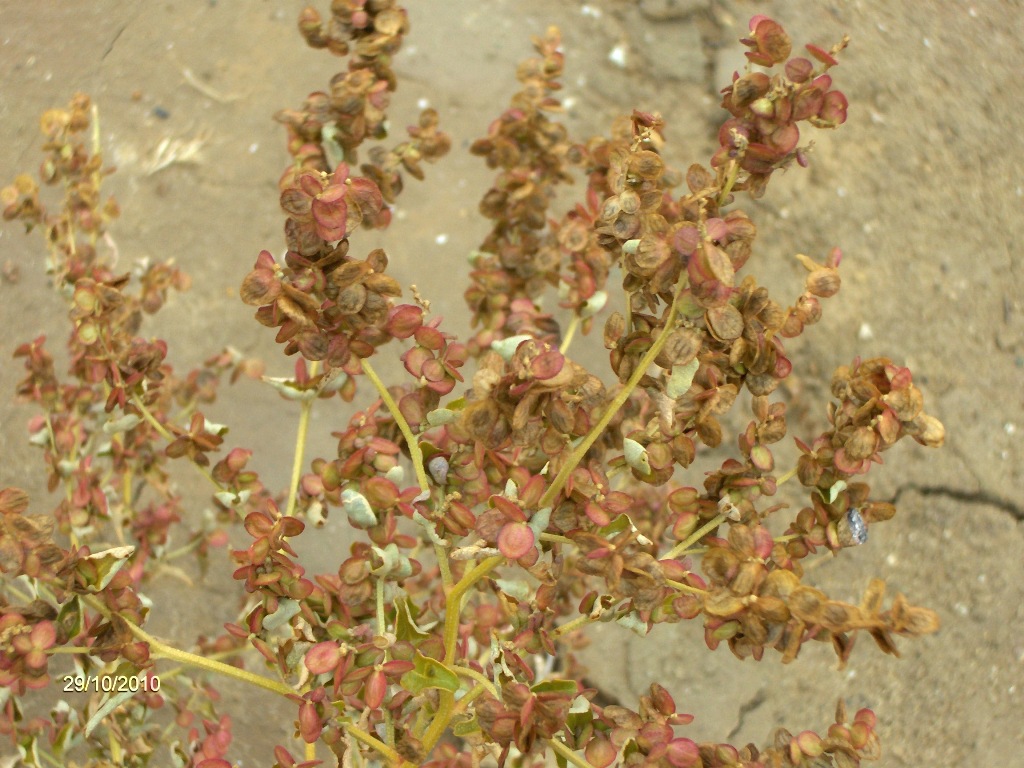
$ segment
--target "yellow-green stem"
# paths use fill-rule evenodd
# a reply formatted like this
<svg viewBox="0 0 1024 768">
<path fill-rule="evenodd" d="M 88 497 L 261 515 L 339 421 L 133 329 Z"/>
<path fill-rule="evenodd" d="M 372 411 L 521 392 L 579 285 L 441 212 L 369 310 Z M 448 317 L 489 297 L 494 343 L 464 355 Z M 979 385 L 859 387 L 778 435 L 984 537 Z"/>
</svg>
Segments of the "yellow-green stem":
<svg viewBox="0 0 1024 768">
<path fill-rule="evenodd" d="M 797 474 L 798 470 L 798 466 L 794 466 L 794 467 L 785 473 L 777 479 L 776 484 L 777 486 L 781 486 L 793 478 Z"/>
<path fill-rule="evenodd" d="M 384 602 L 384 581 L 381 577 L 376 580 L 376 610 L 377 632 L 378 636 L 383 636 L 386 631 L 385 611 Z M 385 707 L 383 711 L 385 726 L 386 740 L 389 745 L 393 746 L 395 742 L 395 729 L 390 709 Z M 391 660 L 391 656 L 390 649 L 385 649 L 385 654 L 384 659 L 385 663 Z"/>
<path fill-rule="evenodd" d="M 640 361 L 629 380 L 613 399 L 604 413 L 583 440 L 572 452 L 539 502 L 539 507 L 551 506 L 572 473 L 582 460 L 587 452 L 611 421 L 636 388 L 649 367 L 661 351 L 670 336 L 678 311 L 678 292 L 670 308 L 661 333 Z"/>
<path fill-rule="evenodd" d="M 555 752 L 562 756 L 566 760 L 579 768 L 594 768 L 586 760 L 576 754 L 565 744 L 555 738 L 547 739 L 547 742 Z"/>
<path fill-rule="evenodd" d="M 309 423 L 315 398 L 310 398 L 302 401 L 295 445 L 292 471 L 285 516 L 290 517 L 294 516 L 298 492 L 298 488 L 301 477 Z M 310 377 L 317 376 L 319 365 L 316 361 L 310 363 L 309 372 Z"/>
<path fill-rule="evenodd" d="M 132 401 L 143 417 L 168 443 L 172 442 L 177 438 L 161 424 L 138 396 L 133 396 Z M 225 490 L 213 477 L 209 470 L 192 460 L 191 464 L 219 491 Z"/>
<path fill-rule="evenodd" d="M 352 737 L 375 750 L 382 755 L 391 763 L 402 768 L 415 768 L 413 764 L 403 759 L 399 753 L 370 734 L 354 725 L 346 725 L 345 729 Z"/>
<path fill-rule="evenodd" d="M 493 683 L 483 674 L 471 668 L 457 665 L 452 665 L 451 670 L 462 676 L 471 678 L 476 681 L 487 690 L 490 694 L 496 698 L 498 697 L 498 692 Z"/>
<path fill-rule="evenodd" d="M 719 514 L 693 533 L 686 539 L 675 546 L 665 557 L 665 559 L 672 559 L 687 551 L 689 547 L 709 532 L 713 530 L 723 523 L 726 519 L 725 515 Z"/>
<path fill-rule="evenodd" d="M 676 589 L 693 594 L 707 594 L 707 591 L 699 588 L 693 587 L 684 583 L 672 580 L 666 580 L 666 583 Z"/>
<path fill-rule="evenodd" d="M 452 710 L 452 715 L 456 716 L 466 711 L 470 703 L 489 689 L 482 684 L 478 684 L 466 693 L 455 705 Z M 493 685 L 489 686 L 493 689 Z"/>
<path fill-rule="evenodd" d="M 734 159 L 730 161 L 728 173 L 725 184 L 719 197 L 717 202 L 718 206 L 724 205 L 728 196 L 731 192 L 734 185 L 737 179 L 740 168 L 738 160 Z"/>
<path fill-rule="evenodd" d="M 444 633 L 445 665 L 450 666 L 454 664 L 463 596 L 470 587 L 504 561 L 505 557 L 493 556 L 479 563 L 461 578 L 459 582 L 449 591 L 446 597 Z"/>
<path fill-rule="evenodd" d="M 463 596 L 470 587 L 505 560 L 502 556 L 493 556 L 479 563 L 462 577 L 447 593 L 446 598 L 444 631 L 445 665 L 451 669 L 454 665 Z M 454 695 L 452 691 L 440 690 L 439 703 L 430 725 L 422 737 L 422 743 L 425 753 L 429 754 L 447 728 L 453 714 L 454 702 Z"/>
<path fill-rule="evenodd" d="M 130 621 L 119 615 L 119 617 L 134 635 L 148 644 L 152 657 L 172 660 L 188 666 L 223 675 L 260 687 L 286 697 L 297 694 L 295 690 L 279 682 L 206 657 L 186 652 L 163 643 Z"/>
<path fill-rule="evenodd" d="M 430 488 L 425 469 L 422 454 L 416 438 L 413 434 L 410 426 L 402 414 L 397 404 L 368 360 L 364 358 L 361 362 L 364 372 L 373 384 L 388 410 L 391 414 L 404 437 L 409 449 L 414 471 L 421 490 L 429 493 Z"/>
<path fill-rule="evenodd" d="M 575 630 L 592 621 L 591 617 L 589 615 L 583 614 L 556 628 L 553 633 L 555 637 L 560 637 Z"/>
<path fill-rule="evenodd" d="M 580 317 L 578 314 L 574 314 L 567 329 L 562 342 L 559 347 L 559 352 L 564 355 L 569 348 L 576 332 L 580 324 Z"/>
</svg>

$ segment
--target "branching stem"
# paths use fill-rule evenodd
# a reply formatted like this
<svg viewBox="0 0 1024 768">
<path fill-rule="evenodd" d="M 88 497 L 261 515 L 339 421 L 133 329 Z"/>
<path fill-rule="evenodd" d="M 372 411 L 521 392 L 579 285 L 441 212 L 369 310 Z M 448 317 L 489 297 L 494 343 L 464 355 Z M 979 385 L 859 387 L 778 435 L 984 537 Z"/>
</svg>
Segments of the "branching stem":
<svg viewBox="0 0 1024 768">
<path fill-rule="evenodd" d="M 294 516 L 297 501 L 298 489 L 301 477 L 310 419 L 315 398 L 302 399 L 293 460 L 293 464 L 285 516 L 290 517 Z M 318 374 L 319 363 L 315 361 L 310 363 L 309 372 L 310 377 L 314 377 Z"/>
<path fill-rule="evenodd" d="M 361 364 L 363 369 L 367 376 L 373 384 L 385 405 L 395 421 L 407 443 L 418 484 L 423 492 L 429 493 L 430 488 L 425 469 L 421 450 L 408 422 L 402 414 L 396 402 L 370 363 L 368 359 L 362 359 Z"/>
<path fill-rule="evenodd" d="M 605 411 L 580 444 L 573 450 L 540 500 L 539 507 L 552 506 L 571 474 L 583 459 L 590 448 L 607 427 L 618 411 L 631 395 L 668 340 L 669 336 L 678 313 L 678 292 L 677 292 L 668 313 L 661 333 L 640 361 L 630 378 L 609 404 Z"/>
<path fill-rule="evenodd" d="M 725 521 L 726 515 L 720 514 L 714 517 L 703 526 L 694 532 L 688 537 L 671 549 L 664 559 L 673 559 L 686 552 L 690 546 L 699 540 L 710 531 L 715 529 Z"/>
</svg>

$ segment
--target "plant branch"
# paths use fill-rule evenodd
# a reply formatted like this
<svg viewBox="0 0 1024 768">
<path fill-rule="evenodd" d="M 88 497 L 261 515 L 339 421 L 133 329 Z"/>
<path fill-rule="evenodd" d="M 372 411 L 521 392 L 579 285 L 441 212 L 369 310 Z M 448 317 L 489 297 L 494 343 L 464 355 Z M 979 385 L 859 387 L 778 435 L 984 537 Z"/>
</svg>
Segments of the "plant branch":
<svg viewBox="0 0 1024 768">
<path fill-rule="evenodd" d="M 667 559 L 673 559 L 685 552 L 694 543 L 699 540 L 710 531 L 715 529 L 725 521 L 726 516 L 722 514 L 718 514 L 703 526 L 694 532 L 686 539 L 673 547 L 665 557 Z"/>
<path fill-rule="evenodd" d="M 185 665 L 220 674 L 266 689 L 286 697 L 294 696 L 296 691 L 290 687 L 269 678 L 240 669 L 206 657 L 183 651 L 160 641 L 119 613 L 112 614 L 100 600 L 90 595 L 82 595 L 83 601 L 108 618 L 116 618 L 124 623 L 132 634 L 149 645 L 151 654 L 155 657 L 173 660 Z"/>
<path fill-rule="evenodd" d="M 552 748 L 556 752 L 566 760 L 579 768 L 593 768 L 589 762 L 577 755 L 567 745 L 555 738 L 551 738 L 546 741 Z"/>
<path fill-rule="evenodd" d="M 539 507 L 551 506 L 572 473 L 582 460 L 592 445 L 607 427 L 618 411 L 631 395 L 668 340 L 678 312 L 678 292 L 677 290 L 661 333 L 640 361 L 627 383 L 616 395 L 600 418 L 583 440 L 572 452 L 539 502 Z"/>
<path fill-rule="evenodd" d="M 364 371 L 374 386 L 403 435 L 409 448 L 414 471 L 419 485 L 423 492 L 429 493 L 430 488 L 425 469 L 421 450 L 408 422 L 402 414 L 396 402 L 368 360 L 364 358 L 361 362 Z"/>
<path fill-rule="evenodd" d="M 354 725 L 344 725 L 345 729 L 352 737 L 375 750 L 385 757 L 394 765 L 404 768 L 415 768 L 413 764 L 403 759 L 399 753 L 394 749 L 388 746 L 367 732 Z"/>
<path fill-rule="evenodd" d="M 285 516 L 290 517 L 294 516 L 306 445 L 308 428 L 315 398 L 302 399 L 296 440 L 291 478 L 289 488 L 287 506 Z M 311 378 L 317 375 L 319 366 L 318 362 L 312 361 L 309 368 L 309 374 Z"/>
<path fill-rule="evenodd" d="M 173 442 L 176 438 L 154 415 L 143 402 L 139 395 L 133 395 L 132 400 L 133 404 L 138 408 L 143 417 L 168 443 Z M 208 469 L 193 461 L 189 463 L 196 468 L 219 492 L 225 490 L 212 475 Z"/>
<path fill-rule="evenodd" d="M 454 665 L 463 597 L 468 589 L 506 559 L 500 556 L 493 556 L 479 563 L 467 573 L 447 592 L 446 599 L 444 629 L 445 665 L 454 670 Z M 451 691 L 440 690 L 438 708 L 430 725 L 421 739 L 425 752 L 429 753 L 437 743 L 447 727 L 453 715 L 454 695 Z"/>
</svg>

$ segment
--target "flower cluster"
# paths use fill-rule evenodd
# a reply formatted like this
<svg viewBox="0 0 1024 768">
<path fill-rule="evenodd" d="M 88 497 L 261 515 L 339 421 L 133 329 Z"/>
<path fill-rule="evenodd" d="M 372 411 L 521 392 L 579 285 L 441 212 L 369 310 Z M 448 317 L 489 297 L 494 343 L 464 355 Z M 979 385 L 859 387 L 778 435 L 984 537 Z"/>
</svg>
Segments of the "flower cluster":
<svg viewBox="0 0 1024 768">
<path fill-rule="evenodd" d="M 745 54 L 751 62 L 769 69 L 783 64 L 783 72 L 771 74 L 755 70 L 740 76 L 737 72 L 731 85 L 723 89 L 722 107 L 731 113 L 732 118 L 723 123 L 718 132 L 720 147 L 712 160 L 712 167 L 737 166 L 749 174 L 748 178 L 734 189 L 747 189 L 755 198 L 762 194 L 772 172 L 795 159 L 802 165 L 808 164 L 805 154 L 798 146 L 800 135 L 798 123 L 804 120 L 817 127 L 834 128 L 846 121 L 848 103 L 844 93 L 832 89 L 832 78 L 826 72 L 838 64 L 836 57 L 847 45 L 847 39 L 827 51 L 815 45 L 808 44 L 805 49 L 819 64 L 804 57 L 789 58 L 792 48 L 789 36 L 777 22 L 758 14 L 751 19 L 749 27 L 751 36 L 741 41 L 752 50 Z"/>
</svg>

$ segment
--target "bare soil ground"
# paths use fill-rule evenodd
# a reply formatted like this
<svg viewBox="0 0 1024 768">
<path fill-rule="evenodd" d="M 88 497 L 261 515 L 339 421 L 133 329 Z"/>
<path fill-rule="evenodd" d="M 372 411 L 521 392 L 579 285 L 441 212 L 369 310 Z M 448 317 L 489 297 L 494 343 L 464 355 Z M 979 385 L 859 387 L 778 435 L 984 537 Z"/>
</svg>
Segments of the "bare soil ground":
<svg viewBox="0 0 1024 768">
<path fill-rule="evenodd" d="M 763 742 L 774 726 L 822 729 L 839 696 L 879 713 L 886 766 L 1024 764 L 1024 330 L 1020 244 L 1024 239 L 1024 102 L 1019 77 L 1024 9 L 1019 1 L 956 2 L 672 0 L 626 1 L 454 0 L 411 4 L 412 38 L 396 64 L 402 80 L 391 115 L 396 134 L 413 120 L 421 99 L 437 108 L 454 140 L 452 154 L 404 193 L 392 228 L 381 238 L 400 283 L 416 283 L 454 327 L 466 327 L 460 273 L 487 229 L 475 210 L 490 174 L 467 150 L 515 90 L 515 63 L 530 53 L 529 38 L 555 23 L 565 34 L 567 125 L 579 139 L 605 131 L 612 118 L 636 108 L 661 111 L 668 123 L 668 161 L 679 167 L 707 160 L 719 114 L 716 92 L 742 62 L 736 42 L 753 13 L 767 13 L 782 22 L 796 41 L 829 45 L 847 32 L 853 40 L 834 76 L 851 103 L 849 122 L 834 134 L 817 134 L 811 168 L 774 179 L 765 200 L 748 208 L 760 230 L 753 269 L 782 302 L 798 293 L 801 271 L 793 253 L 822 257 L 835 244 L 844 249 L 842 292 L 825 305 L 825 320 L 792 347 L 803 412 L 791 422 L 794 433 L 810 436 L 823 425 L 830 370 L 859 356 L 886 355 L 914 369 L 929 407 L 947 426 L 948 444 L 940 451 L 900 445 L 872 475 L 876 498 L 898 500 L 899 515 L 874 529 L 869 544 L 815 571 L 814 580 L 835 597 L 856 601 L 872 574 L 942 615 L 943 629 L 934 637 L 900 644 L 903 659 L 884 657 L 865 640 L 841 673 L 828 648 L 808 649 L 787 668 L 770 655 L 760 664 L 705 650 L 698 627 L 660 626 L 643 642 L 619 627 L 601 627 L 590 655 L 593 681 L 630 703 L 655 679 L 670 688 L 680 709 L 698 716 L 686 734 L 697 739 Z M 174 258 L 195 280 L 149 330 L 171 340 L 174 364 L 186 368 L 230 343 L 285 375 L 289 366 L 237 296 L 237 287 L 260 249 L 282 250 L 276 180 L 285 161 L 282 132 L 269 115 L 324 86 L 336 62 L 303 46 L 293 23 L 302 3 L 271 0 L 0 2 L 0 173 L 3 183 L 38 164 L 38 115 L 82 90 L 100 106 L 106 158 L 120 169 L 109 183 L 124 209 L 114 234 L 125 269 L 140 257 Z M 46 285 L 38 241 L 5 224 L 0 239 L 0 325 L 0 392 L 11 394 L 22 370 L 9 358 L 16 344 L 44 333 L 61 340 L 64 310 Z M 285 482 L 296 415 L 266 391 L 244 383 L 214 417 L 231 425 L 234 442 L 259 448 L 257 468 L 278 484 Z M 179 584 L 155 585 L 166 601 L 159 627 L 184 643 L 233 619 L 236 605 L 224 582 L 198 583 L 183 602 Z M 247 766 L 270 764 L 270 746 L 291 739 L 291 713 L 231 689 L 222 708 L 236 718 L 235 759 Z M 49 506 L 38 460 L 23 431 L 30 410 L 4 395 L 0 407 L 0 484 L 27 487 L 39 512 Z M 311 568 L 334 569 L 343 544 L 328 537 L 303 553 Z M 324 410 L 312 451 L 331 454 L 330 430 L 348 421 L 338 405 Z M 157 170 L 159 145 L 166 141 L 182 150 L 194 141 L 200 152 Z"/>
</svg>

